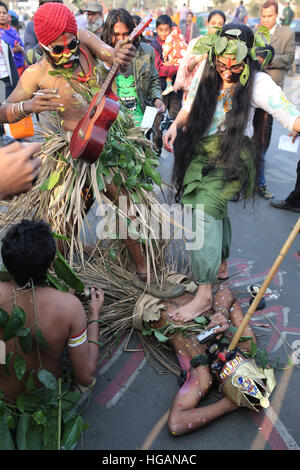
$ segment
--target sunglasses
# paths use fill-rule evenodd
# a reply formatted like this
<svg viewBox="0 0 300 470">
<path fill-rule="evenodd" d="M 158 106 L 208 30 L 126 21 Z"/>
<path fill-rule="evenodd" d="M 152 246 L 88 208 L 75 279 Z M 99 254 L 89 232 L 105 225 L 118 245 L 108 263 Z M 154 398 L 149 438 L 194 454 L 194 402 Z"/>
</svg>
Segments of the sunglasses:
<svg viewBox="0 0 300 470">
<path fill-rule="evenodd" d="M 219 62 L 216 62 L 216 66 L 215 67 L 218 72 L 223 72 L 228 71 L 232 73 L 233 74 L 240 74 L 244 68 L 244 64 L 237 64 L 230 67 L 228 67 L 223 64 Z"/>
<path fill-rule="evenodd" d="M 69 44 L 63 46 L 61 45 L 56 45 L 52 47 L 50 46 L 46 46 L 42 44 L 41 45 L 44 49 L 51 53 L 55 55 L 62 55 L 66 50 L 73 51 L 79 44 L 79 40 L 75 38 L 71 40 Z"/>
</svg>

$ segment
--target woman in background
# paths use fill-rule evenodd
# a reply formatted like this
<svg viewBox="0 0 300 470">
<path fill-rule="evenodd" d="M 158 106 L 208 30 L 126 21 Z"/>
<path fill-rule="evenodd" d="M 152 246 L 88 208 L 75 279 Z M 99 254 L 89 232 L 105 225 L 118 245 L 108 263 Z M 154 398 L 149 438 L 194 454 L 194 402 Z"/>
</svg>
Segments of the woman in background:
<svg viewBox="0 0 300 470">
<path fill-rule="evenodd" d="M 192 53 L 193 48 L 199 38 L 198 37 L 191 40 L 188 45 L 188 48 L 184 57 L 181 62 L 177 73 L 176 80 L 174 86 L 174 90 L 177 91 L 181 89 L 183 90 L 183 103 L 186 98 L 192 82 L 192 80 L 198 68 L 199 64 L 206 56 L 197 55 L 197 56 Z M 206 25 L 207 27 L 207 34 L 214 34 L 218 28 L 222 28 L 226 21 L 226 17 L 223 11 L 219 10 L 213 10 L 209 13 Z"/>
<path fill-rule="evenodd" d="M 25 68 L 24 55 L 23 43 L 16 29 L 9 24 L 9 18 L 8 9 L 5 3 L 0 2 L 0 38 L 8 44 L 11 48 L 13 55 L 14 61 L 19 75 L 20 77 Z"/>
</svg>

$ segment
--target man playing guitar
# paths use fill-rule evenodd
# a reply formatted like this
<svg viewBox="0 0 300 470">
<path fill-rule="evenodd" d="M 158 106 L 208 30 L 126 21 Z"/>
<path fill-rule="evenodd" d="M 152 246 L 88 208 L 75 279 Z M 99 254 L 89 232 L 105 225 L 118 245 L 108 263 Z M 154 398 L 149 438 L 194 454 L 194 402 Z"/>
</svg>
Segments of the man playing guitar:
<svg viewBox="0 0 300 470">
<path fill-rule="evenodd" d="M 117 62 L 124 71 L 135 55 L 135 48 L 131 43 L 121 40 L 112 48 L 99 39 L 92 33 L 82 30 L 77 31 L 77 27 L 74 15 L 65 5 L 58 3 L 46 3 L 37 10 L 34 17 L 34 27 L 39 42 L 45 54 L 39 61 L 27 68 L 14 91 L 0 108 L 0 122 L 15 122 L 32 113 L 40 113 L 44 111 L 54 111 L 58 113 L 61 125 L 63 131 L 73 131 L 80 120 L 85 114 L 90 104 L 75 90 L 81 85 L 94 80 L 99 88 L 99 78 L 97 74 L 96 62 L 97 58 L 113 65 Z M 124 240 L 134 261 L 137 272 L 142 279 L 146 279 L 147 264 L 139 243 L 129 238 Z M 119 190 L 113 182 L 106 185 L 106 194 L 111 201 L 117 201 L 119 196 Z M 93 200 L 93 195 L 89 190 L 89 181 L 84 189 L 89 193 L 85 203 L 86 214 L 91 207 Z M 67 73 L 69 80 L 67 80 L 57 71 Z M 65 233 L 61 230 L 64 235 L 72 233 L 71 228 Z M 70 78 L 73 82 L 75 86 L 70 86 Z"/>
</svg>

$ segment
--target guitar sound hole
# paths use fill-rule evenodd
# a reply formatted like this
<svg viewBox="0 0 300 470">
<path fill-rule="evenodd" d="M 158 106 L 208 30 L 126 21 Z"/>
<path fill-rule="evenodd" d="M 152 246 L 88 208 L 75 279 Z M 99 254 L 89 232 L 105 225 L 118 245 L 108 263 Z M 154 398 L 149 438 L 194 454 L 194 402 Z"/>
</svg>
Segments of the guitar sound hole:
<svg viewBox="0 0 300 470">
<path fill-rule="evenodd" d="M 90 116 L 91 120 L 92 119 L 96 112 L 97 108 L 95 105 L 91 111 Z"/>
</svg>

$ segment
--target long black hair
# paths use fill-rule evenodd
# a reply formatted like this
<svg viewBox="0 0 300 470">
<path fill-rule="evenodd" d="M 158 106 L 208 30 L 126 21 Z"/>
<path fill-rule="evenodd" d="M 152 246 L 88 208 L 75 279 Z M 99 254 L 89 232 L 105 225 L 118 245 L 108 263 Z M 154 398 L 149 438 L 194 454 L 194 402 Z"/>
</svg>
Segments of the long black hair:
<svg viewBox="0 0 300 470">
<path fill-rule="evenodd" d="M 200 139 L 206 135 L 212 122 L 217 105 L 218 93 L 221 88 L 222 80 L 214 65 L 207 61 L 204 67 L 203 73 L 189 116 L 188 122 L 184 129 L 179 131 L 174 146 L 175 162 L 174 160 L 173 179 L 177 191 L 176 201 L 180 200 L 183 190 L 182 185 L 185 173 L 194 155 Z M 220 153 L 217 158 L 224 168 L 227 179 L 236 179 L 238 174 L 238 167 L 243 164 L 240 157 L 242 145 L 244 141 L 244 133 L 249 117 L 255 72 L 260 68 L 248 53 L 243 62 L 249 66 L 249 76 L 246 84 L 242 85 L 239 81 L 235 85 L 232 100 L 232 108 L 226 115 L 224 126 L 224 131 L 220 132 Z M 225 33 L 231 29 L 240 29 L 239 39 L 245 42 L 250 50 L 254 40 L 254 35 L 250 28 L 243 24 L 230 23 L 222 27 L 221 36 L 233 37 Z M 213 56 L 214 63 L 217 57 Z"/>
</svg>

